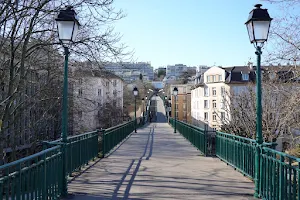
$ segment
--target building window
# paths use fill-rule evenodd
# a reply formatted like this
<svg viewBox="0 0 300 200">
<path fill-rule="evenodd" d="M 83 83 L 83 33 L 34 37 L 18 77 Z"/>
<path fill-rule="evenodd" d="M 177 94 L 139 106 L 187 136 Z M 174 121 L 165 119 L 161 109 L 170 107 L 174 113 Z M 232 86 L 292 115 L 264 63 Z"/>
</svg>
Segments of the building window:
<svg viewBox="0 0 300 200">
<path fill-rule="evenodd" d="M 216 125 L 213 125 L 212 127 L 213 131 L 216 131 Z"/>
<path fill-rule="evenodd" d="M 78 91 L 78 96 L 82 96 L 83 93 L 81 87 Z"/>
<path fill-rule="evenodd" d="M 207 81 L 209 84 L 210 80 L 210 76 L 207 76 Z"/>
<path fill-rule="evenodd" d="M 109 82 L 107 80 L 106 85 L 108 88 L 109 86 Z"/>
<path fill-rule="evenodd" d="M 225 119 L 225 112 L 221 112 L 221 120 L 224 121 Z"/>
<path fill-rule="evenodd" d="M 98 96 L 101 96 L 102 92 L 101 89 L 98 89 Z"/>
<path fill-rule="evenodd" d="M 186 87 L 183 87 L 183 92 L 185 95 L 186 91 Z"/>
<path fill-rule="evenodd" d="M 213 82 L 216 82 L 216 76 L 215 75 L 211 76 L 213 77 Z"/>
<path fill-rule="evenodd" d="M 113 94 L 116 98 L 117 94 L 117 90 L 114 90 L 113 93 Z"/>
<path fill-rule="evenodd" d="M 176 111 L 176 117 L 178 120 L 178 111 Z"/>
<path fill-rule="evenodd" d="M 210 88 L 206 87 L 204 89 L 204 96 L 207 96 L 205 97 L 209 96 L 209 89 Z"/>
<path fill-rule="evenodd" d="M 219 75 L 219 81 L 222 81 L 222 75 Z"/>
<path fill-rule="evenodd" d="M 215 96 L 216 96 L 216 87 L 213 87 L 212 90 L 212 95 Z"/>
<path fill-rule="evenodd" d="M 82 78 L 79 79 L 79 84 L 82 84 L 83 82 Z"/>
<path fill-rule="evenodd" d="M 208 112 L 204 112 L 204 120 L 206 121 L 210 120 L 208 118 Z"/>
<path fill-rule="evenodd" d="M 204 100 L 204 108 L 209 108 L 209 104 L 208 100 Z"/>
<path fill-rule="evenodd" d="M 187 100 L 187 96 L 185 96 L 187 95 L 183 96 L 183 101 L 186 101 Z"/>
<path fill-rule="evenodd" d="M 213 121 L 216 121 L 217 117 L 216 113 L 213 113 L 213 117 L 212 115 Z"/>
<path fill-rule="evenodd" d="M 185 110 L 183 113 L 183 117 L 186 118 L 187 116 L 187 112 Z"/>
<path fill-rule="evenodd" d="M 176 102 L 175 107 L 177 110 L 178 108 L 178 104 Z"/>
<path fill-rule="evenodd" d="M 186 103 L 183 103 L 183 110 L 186 110 Z"/>
<path fill-rule="evenodd" d="M 249 80 L 249 74 L 242 74 L 242 80 L 247 81 Z"/>
<path fill-rule="evenodd" d="M 225 96 L 226 91 L 225 93 L 225 87 L 221 87 L 221 96 Z"/>
<path fill-rule="evenodd" d="M 116 86 L 117 84 L 117 80 L 114 80 L 113 82 L 113 86 Z"/>
<path fill-rule="evenodd" d="M 213 100 L 212 102 L 213 108 L 216 108 L 216 100 Z"/>
<path fill-rule="evenodd" d="M 220 104 L 220 108 L 223 109 L 225 108 L 224 100 L 221 100 Z"/>
</svg>

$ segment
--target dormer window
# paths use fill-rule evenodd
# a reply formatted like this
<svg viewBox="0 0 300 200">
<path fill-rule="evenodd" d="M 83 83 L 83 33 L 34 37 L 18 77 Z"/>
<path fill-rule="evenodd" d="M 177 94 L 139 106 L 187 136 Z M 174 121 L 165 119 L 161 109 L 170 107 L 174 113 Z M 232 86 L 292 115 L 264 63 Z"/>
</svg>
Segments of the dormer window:
<svg viewBox="0 0 300 200">
<path fill-rule="evenodd" d="M 216 77 L 217 76 L 213 75 L 213 82 L 216 82 Z"/>
<path fill-rule="evenodd" d="M 219 81 L 222 81 L 222 75 L 218 75 L 219 77 Z"/>
<path fill-rule="evenodd" d="M 242 72 L 242 80 L 247 81 L 249 80 L 249 74 L 243 74 Z"/>
<path fill-rule="evenodd" d="M 207 82 L 210 82 L 210 76 L 207 76 Z"/>
</svg>

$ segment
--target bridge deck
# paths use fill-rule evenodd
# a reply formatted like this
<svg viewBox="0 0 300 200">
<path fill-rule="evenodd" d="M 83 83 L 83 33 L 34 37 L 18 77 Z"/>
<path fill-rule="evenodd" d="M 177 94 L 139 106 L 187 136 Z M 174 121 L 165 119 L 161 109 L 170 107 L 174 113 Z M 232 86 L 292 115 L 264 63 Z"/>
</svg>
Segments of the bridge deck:
<svg viewBox="0 0 300 200">
<path fill-rule="evenodd" d="M 158 120 L 162 123 L 152 123 L 142 129 L 138 129 L 137 133 L 132 134 L 127 140 L 106 158 L 96 162 L 82 174 L 71 181 L 68 186 L 70 193 L 74 193 L 76 200 L 123 199 L 141 200 L 152 199 L 168 199 L 172 200 L 181 199 L 239 199 L 253 199 L 254 185 L 251 181 L 216 158 L 206 157 L 202 156 L 195 148 L 178 133 L 174 134 L 172 129 L 164 120 L 162 102 L 158 100 Z"/>
</svg>

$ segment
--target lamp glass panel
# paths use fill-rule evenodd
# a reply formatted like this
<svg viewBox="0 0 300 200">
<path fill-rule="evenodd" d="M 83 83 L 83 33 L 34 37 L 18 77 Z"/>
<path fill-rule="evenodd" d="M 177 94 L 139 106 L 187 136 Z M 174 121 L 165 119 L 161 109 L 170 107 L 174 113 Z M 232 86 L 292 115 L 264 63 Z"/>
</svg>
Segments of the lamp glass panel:
<svg viewBox="0 0 300 200">
<path fill-rule="evenodd" d="M 138 91 L 133 91 L 135 97 L 136 96 L 138 95 Z"/>
<path fill-rule="evenodd" d="M 270 25 L 270 21 L 253 21 L 254 33 L 255 40 L 257 43 L 261 43 L 266 41 L 268 37 L 268 34 Z"/>
<path fill-rule="evenodd" d="M 76 39 L 76 37 L 78 33 L 79 27 L 78 23 L 74 21 L 74 29 L 72 37 L 72 39 L 73 43 Z"/>
<path fill-rule="evenodd" d="M 254 35 L 252 34 L 254 34 L 253 30 L 253 26 L 251 21 L 247 24 L 247 28 L 249 37 L 251 44 L 254 40 Z"/>
<path fill-rule="evenodd" d="M 59 39 L 64 43 L 68 43 L 70 42 L 72 38 L 72 34 L 73 30 L 74 21 L 57 21 L 58 31 L 59 35 Z"/>
</svg>

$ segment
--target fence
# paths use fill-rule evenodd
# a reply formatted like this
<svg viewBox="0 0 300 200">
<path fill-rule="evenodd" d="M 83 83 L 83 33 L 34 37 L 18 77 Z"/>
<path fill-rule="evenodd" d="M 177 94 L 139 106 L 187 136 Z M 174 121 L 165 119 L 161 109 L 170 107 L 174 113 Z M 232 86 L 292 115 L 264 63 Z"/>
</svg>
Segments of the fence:
<svg viewBox="0 0 300 200">
<path fill-rule="evenodd" d="M 300 159 L 278 151 L 272 149 L 267 147 L 261 147 L 260 156 L 260 180 L 259 189 L 261 197 L 265 199 L 293 200 L 300 199 L 300 183 L 299 185 L 300 177 Z"/>
<path fill-rule="evenodd" d="M 63 191 L 62 184 L 64 177 L 71 174 L 85 165 L 91 160 L 97 157 L 100 153 L 104 154 L 108 152 L 116 146 L 134 130 L 134 121 L 130 121 L 130 122 L 101 131 L 95 131 L 74 136 L 68 137 L 66 144 L 62 143 L 60 139 L 52 142 L 44 142 L 44 146 L 46 149 L 38 153 L 10 163 L 0 166 L 0 200 L 21 200 L 41 199 L 54 200 L 59 199 Z M 63 154 L 63 148 L 66 148 L 66 158 L 67 174 L 62 174 Z"/>
<path fill-rule="evenodd" d="M 242 173 L 252 179 L 254 179 L 255 171 L 255 162 L 256 148 L 259 147 L 259 178 L 258 182 L 259 188 L 259 196 L 265 199 L 288 200 L 300 200 L 300 159 L 278 151 L 274 150 L 276 143 L 264 143 L 261 145 L 257 146 L 256 140 L 216 131 L 216 156 Z M 205 131 L 201 129 L 177 120 L 176 123 L 176 127 L 181 134 L 203 153 L 207 155 L 208 150 L 211 142 L 208 135 Z M 174 127 L 174 119 L 170 118 L 170 124 Z"/>
<path fill-rule="evenodd" d="M 2 176 L 0 179 L 0 199 L 11 200 L 18 199 L 55 199 L 59 198 L 61 193 L 62 167 L 62 155 L 60 146 L 57 146 L 44 150 L 38 153 L 16 161 L 7 164 L 0 167 L 0 172 Z"/>
<path fill-rule="evenodd" d="M 130 121 L 130 122 L 123 124 L 107 129 L 103 132 L 103 157 L 108 153 L 117 145 L 127 137 L 134 129 L 134 121 Z"/>
<path fill-rule="evenodd" d="M 255 140 L 221 132 L 217 132 L 216 135 L 216 156 L 220 158 L 223 161 L 231 165 L 245 175 L 253 179 L 255 174 L 254 170 L 255 158 L 255 146 L 256 142 Z"/>
<path fill-rule="evenodd" d="M 210 151 L 209 150 L 213 145 L 213 139 L 205 133 L 204 129 L 199 128 L 189 124 L 176 120 L 176 128 L 180 134 L 181 134 L 194 146 L 202 153 L 205 155 L 208 155 Z M 174 119 L 170 117 L 169 121 L 172 126 L 173 128 L 174 126 Z"/>
</svg>

